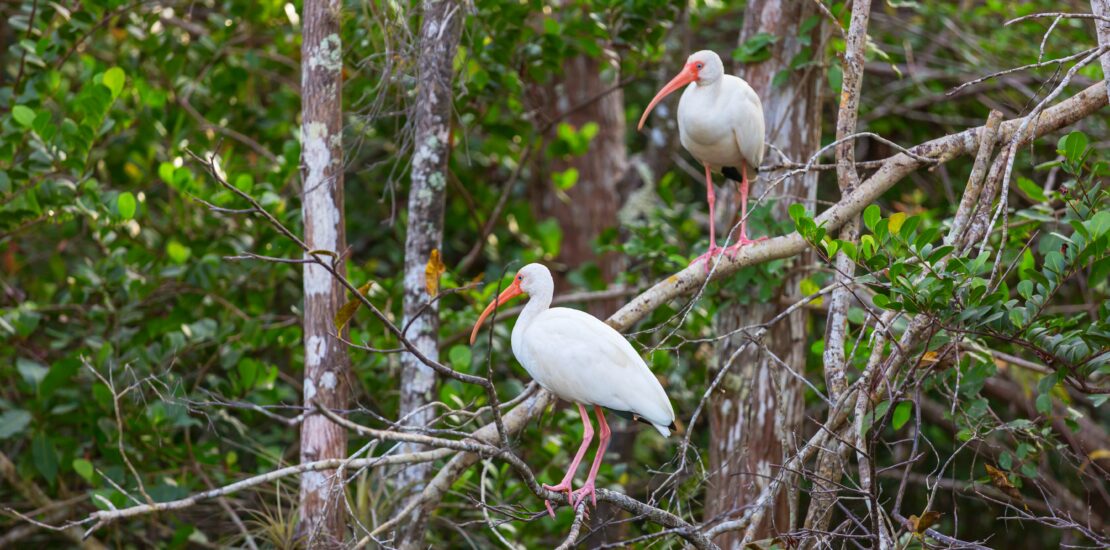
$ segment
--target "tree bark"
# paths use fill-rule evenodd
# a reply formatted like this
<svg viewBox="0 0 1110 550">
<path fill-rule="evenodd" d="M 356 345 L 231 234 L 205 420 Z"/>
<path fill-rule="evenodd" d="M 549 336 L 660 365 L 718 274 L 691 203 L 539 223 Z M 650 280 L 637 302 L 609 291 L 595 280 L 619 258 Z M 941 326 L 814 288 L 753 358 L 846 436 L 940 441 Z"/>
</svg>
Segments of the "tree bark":
<svg viewBox="0 0 1110 550">
<path fill-rule="evenodd" d="M 431 300 L 426 283 L 426 275 L 432 251 L 441 249 L 443 234 L 444 200 L 450 151 L 449 137 L 452 102 L 453 61 L 460 39 L 464 8 L 455 0 L 424 0 L 423 17 L 419 38 L 418 88 L 411 121 L 414 135 L 405 247 L 403 325 L 408 327 L 406 335 L 415 348 L 428 358 L 438 358 L 438 303 L 427 304 Z M 425 406 L 435 400 L 436 374 L 411 353 L 403 353 L 401 359 L 402 369 L 400 415 L 409 426 L 426 427 L 433 421 L 435 410 Z M 405 492 L 420 492 L 431 475 L 433 462 L 404 467 L 395 480 L 395 486 Z M 405 445 L 400 452 L 411 452 L 419 450 L 417 445 Z"/>
<path fill-rule="evenodd" d="M 835 271 L 834 278 L 840 285 L 832 292 L 826 325 L 824 359 L 826 387 L 829 399 L 835 402 L 847 388 L 846 357 L 845 351 L 848 335 L 848 310 L 853 297 L 851 282 L 855 274 L 855 262 L 845 254 L 839 254 L 834 261 Z M 843 62 L 843 84 L 836 127 L 836 140 L 842 140 L 856 131 L 870 11 L 870 0 L 857 0 L 853 5 L 853 13 L 848 34 Z M 832 446 L 832 450 L 820 452 L 817 463 L 815 489 L 803 526 L 820 532 L 828 529 L 837 495 L 837 488 L 843 472 L 843 456 L 847 447 L 841 443 Z M 836 146 L 837 176 L 838 185 L 842 198 L 854 192 L 860 181 L 855 165 L 855 140 L 848 140 Z M 853 217 L 840 229 L 839 238 L 854 243 L 859 238 L 859 217 Z"/>
<path fill-rule="evenodd" d="M 751 505 L 794 447 L 795 436 L 802 414 L 802 385 L 788 370 L 804 374 L 806 351 L 806 313 L 801 309 L 771 328 L 765 340 L 766 348 L 752 348 L 732 359 L 731 372 L 710 402 L 710 474 L 705 511 L 706 520 L 731 519 L 743 513 L 745 506 Z M 804 161 L 820 147 L 822 89 L 826 78 L 824 65 L 791 72 L 784 84 L 772 86 L 774 76 L 785 69 L 804 46 L 798 39 L 802 22 L 818 13 L 814 3 L 783 0 L 756 0 L 748 4 L 740 37 L 740 44 L 762 31 L 778 37 L 769 60 L 744 67 L 741 75 L 763 100 L 768 142 L 780 148 L 790 159 Z M 715 321 L 717 334 L 731 333 L 744 326 L 764 322 L 781 310 L 782 304 L 753 302 L 722 305 Z M 772 196 L 781 197 L 773 209 L 776 218 L 785 219 L 788 205 L 801 199 L 815 199 L 816 172 L 786 180 Z M 795 498 L 779 498 L 756 531 L 756 539 L 790 530 Z M 722 340 L 717 349 L 718 368 L 727 367 L 734 352 L 748 340 L 742 333 Z M 823 20 L 810 33 L 812 49 L 819 58 L 829 33 Z M 773 292 L 789 302 L 797 299 L 800 275 L 789 275 L 783 289 Z M 714 540 L 723 548 L 737 547 L 743 533 L 727 531 Z M 759 197 L 773 175 L 763 174 L 752 188 L 752 197 Z"/>
<path fill-rule="evenodd" d="M 346 246 L 344 223 L 341 78 L 342 50 L 339 34 L 340 0 L 305 0 L 302 51 L 302 207 L 306 245 L 311 249 L 341 253 Z M 333 410 L 347 409 L 349 362 L 345 345 L 330 334 L 334 331 L 333 319 L 344 299 L 343 287 L 320 265 L 306 265 L 304 275 L 304 331 L 305 353 L 303 396 L 306 408 L 316 403 Z M 335 547 L 341 545 L 346 531 L 345 508 L 342 501 L 343 486 L 332 471 L 303 473 L 301 483 L 299 528 L 309 547 Z M 308 414 L 301 427 L 301 462 L 346 457 L 347 435 L 345 429 L 319 414 Z M 346 271 L 341 262 L 337 267 L 340 274 Z"/>
<path fill-rule="evenodd" d="M 1105 46 L 1110 45 L 1110 21 L 1099 19 L 1094 20 L 1096 30 L 1097 43 L 1101 46 Z M 1094 15 L 1104 18 L 1110 18 L 1110 0 L 1091 0 L 1091 8 Z M 1100 60 L 1101 66 L 1103 70 L 1103 77 L 1107 84 L 1107 93 L 1110 97 L 1110 51 L 1101 55 Z"/>
<path fill-rule="evenodd" d="M 612 90 L 620 81 L 619 64 L 616 60 L 579 55 L 565 62 L 561 82 L 552 87 L 537 84 L 532 90 L 539 95 L 539 111 L 548 117 L 540 123 L 556 122 L 547 137 L 554 140 L 557 122 L 565 122 L 579 130 L 589 122 L 598 124 L 598 131 L 591 141 L 589 151 L 582 155 L 538 161 L 545 164 L 532 188 L 531 198 L 536 219 L 554 218 L 564 232 L 558 260 L 564 270 L 575 269 L 590 261 L 595 261 L 606 283 L 611 283 L 624 266 L 622 255 L 611 253 L 598 256 L 594 250 L 596 240 L 604 230 L 618 226 L 617 214 L 622 204 L 620 189 L 628 164 L 623 94 L 621 89 Z M 558 190 L 552 180 L 552 174 L 575 168 L 578 173 L 577 184 L 565 191 Z M 620 306 L 619 299 L 592 301 L 588 311 L 602 319 Z M 557 291 L 566 289 L 566 279 L 555 272 Z M 584 104 L 559 121 L 553 117 Z"/>
</svg>

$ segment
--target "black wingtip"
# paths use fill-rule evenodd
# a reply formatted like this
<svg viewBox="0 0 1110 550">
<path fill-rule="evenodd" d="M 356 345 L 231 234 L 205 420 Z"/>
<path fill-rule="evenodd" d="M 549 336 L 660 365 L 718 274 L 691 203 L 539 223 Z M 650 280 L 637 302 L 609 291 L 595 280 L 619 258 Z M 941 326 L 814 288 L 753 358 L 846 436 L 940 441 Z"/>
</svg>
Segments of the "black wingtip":
<svg viewBox="0 0 1110 550">
<path fill-rule="evenodd" d="M 741 182 L 743 178 L 741 173 L 736 167 L 726 166 L 722 168 L 722 172 L 725 177 L 733 181 L 737 182 Z"/>
<path fill-rule="evenodd" d="M 673 431 L 677 431 L 677 425 L 672 421 L 668 428 L 669 429 Z"/>
</svg>

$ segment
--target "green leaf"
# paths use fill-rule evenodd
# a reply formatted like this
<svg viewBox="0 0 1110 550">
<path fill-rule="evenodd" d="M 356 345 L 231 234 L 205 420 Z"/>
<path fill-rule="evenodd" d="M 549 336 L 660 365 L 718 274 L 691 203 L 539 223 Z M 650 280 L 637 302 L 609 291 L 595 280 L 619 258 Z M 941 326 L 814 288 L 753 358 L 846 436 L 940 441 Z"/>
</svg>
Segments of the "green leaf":
<svg viewBox="0 0 1110 550">
<path fill-rule="evenodd" d="M 778 37 L 770 33 L 764 32 L 760 32 L 747 40 L 732 52 L 732 56 L 733 60 L 743 63 L 755 63 L 767 60 L 771 57 L 772 52 L 770 46 L 778 41 Z"/>
<path fill-rule="evenodd" d="M 788 211 L 789 217 L 797 222 L 798 219 L 804 218 L 808 217 L 806 211 L 805 207 L 800 203 L 793 203 L 788 207 Z"/>
<path fill-rule="evenodd" d="M 44 399 L 49 397 L 59 388 L 68 383 L 70 379 L 79 369 L 81 365 L 80 361 L 75 358 L 66 358 L 52 364 L 47 374 L 39 385 L 39 396 Z"/>
<path fill-rule="evenodd" d="M 1035 201 L 1039 202 L 1043 202 L 1047 200 L 1044 194 L 1043 189 L 1030 179 L 1021 177 L 1023 178 L 1018 178 L 1017 186 L 1031 198 Z"/>
<path fill-rule="evenodd" d="M 1036 400 L 1036 409 L 1039 413 L 1047 415 L 1052 411 L 1052 401 L 1050 393 L 1041 393 Z"/>
<path fill-rule="evenodd" d="M 1110 277 L 1110 255 L 1097 261 L 1092 265 L 1089 277 L 1088 278 L 1088 286 L 1093 288 L 1107 281 L 1108 277 Z"/>
<path fill-rule="evenodd" d="M 1110 231 L 1110 211 L 1104 211 L 1097 212 L 1090 220 L 1085 221 L 1083 225 L 1089 230 L 1092 239 L 1098 239 L 1103 235 Z"/>
<path fill-rule="evenodd" d="M 1078 131 L 1074 131 L 1059 139 L 1058 144 L 1058 152 L 1070 161 L 1075 162 L 1079 160 L 1085 151 L 1089 142 L 1088 137 L 1082 132 Z"/>
<path fill-rule="evenodd" d="M 472 359 L 472 352 L 470 346 L 456 345 L 449 349 L 448 355 L 453 368 L 460 371 L 468 371 L 471 365 Z"/>
<path fill-rule="evenodd" d="M 184 264 L 191 255 L 191 249 L 187 246 L 181 243 L 175 239 L 171 239 L 166 245 L 166 251 L 170 259 L 175 263 L 180 264 Z"/>
<path fill-rule="evenodd" d="M 173 185 L 175 180 L 174 179 L 175 168 L 172 163 L 166 162 L 161 162 L 158 168 L 159 177 L 168 184 Z"/>
<path fill-rule="evenodd" d="M 48 373 L 48 369 L 40 363 L 21 357 L 16 360 L 16 366 L 18 371 L 25 382 L 29 385 L 37 389 L 39 385 Z"/>
<path fill-rule="evenodd" d="M 1024 299 L 1029 300 L 1033 293 L 1034 289 L 1034 283 L 1030 280 L 1024 280 L 1019 282 L 1017 286 L 1017 291 Z"/>
<path fill-rule="evenodd" d="M 889 297 L 883 294 L 875 294 L 873 298 L 873 302 L 875 305 L 877 307 L 885 309 L 891 301 Z"/>
<path fill-rule="evenodd" d="M 52 443 L 45 434 L 40 433 L 33 438 L 32 445 L 32 457 L 35 467 L 52 486 L 56 478 L 58 466 L 58 459 L 56 451 Z"/>
<path fill-rule="evenodd" d="M 254 387 L 258 379 L 258 375 L 260 368 L 259 362 L 248 358 L 238 362 L 236 366 L 239 377 L 240 386 L 244 390 L 248 390 Z"/>
<path fill-rule="evenodd" d="M 539 238 L 545 254 L 552 256 L 558 256 L 561 244 L 563 234 L 558 222 L 553 218 L 549 218 L 535 226 L 539 234 Z"/>
<path fill-rule="evenodd" d="M 599 125 L 595 122 L 588 122 L 579 130 L 578 134 L 588 142 L 593 139 L 598 133 L 600 129 Z"/>
<path fill-rule="evenodd" d="M 26 427 L 30 424 L 32 417 L 30 413 L 21 409 L 13 409 L 0 414 L 0 440 L 6 439 L 23 432 Z"/>
<path fill-rule="evenodd" d="M 102 83 L 111 91 L 111 95 L 113 99 L 117 98 L 122 91 L 125 81 L 125 74 L 123 70 L 118 67 L 113 67 L 105 72 L 102 78 Z"/>
<path fill-rule="evenodd" d="M 843 78 L 843 73 L 841 67 L 837 64 L 833 63 L 828 69 L 827 73 L 830 89 L 839 97 L 842 86 Z"/>
<path fill-rule="evenodd" d="M 1003 452 L 999 457 L 998 463 L 1003 469 L 1008 470 L 1012 470 L 1012 455 L 1008 452 Z"/>
<path fill-rule="evenodd" d="M 253 177 L 249 174 L 241 174 L 235 178 L 234 186 L 241 191 L 245 193 L 250 193 L 253 188 Z"/>
<path fill-rule="evenodd" d="M 566 191 L 572 188 L 577 183 L 579 176 L 579 172 L 577 169 L 572 167 L 562 172 L 554 172 L 551 177 L 556 186 L 559 190 Z"/>
<path fill-rule="evenodd" d="M 909 420 L 912 410 L 912 402 L 908 401 L 901 401 L 896 407 L 892 416 L 892 428 L 897 431 L 902 428 Z"/>
<path fill-rule="evenodd" d="M 88 460 L 81 458 L 77 458 L 72 461 L 72 466 L 75 472 L 78 474 L 88 482 L 92 482 L 93 478 L 94 470 L 93 464 Z"/>
<path fill-rule="evenodd" d="M 863 216 L 864 225 L 873 231 L 875 226 L 881 217 L 881 213 L 880 208 L 876 205 L 872 204 L 864 209 Z"/>
<path fill-rule="evenodd" d="M 118 195 L 116 204 L 119 214 L 122 219 L 129 220 L 133 218 L 136 211 L 137 203 L 133 194 L 129 192 L 125 192 Z"/>
<path fill-rule="evenodd" d="M 21 125 L 25 127 L 31 127 L 35 119 L 36 115 L 35 111 L 30 108 L 23 105 L 17 105 L 12 108 L 11 113 L 14 120 Z"/>
<path fill-rule="evenodd" d="M 954 250 L 954 247 L 951 245 L 944 245 L 939 247 L 932 252 L 927 259 L 928 263 L 934 264 L 940 260 Z"/>
</svg>

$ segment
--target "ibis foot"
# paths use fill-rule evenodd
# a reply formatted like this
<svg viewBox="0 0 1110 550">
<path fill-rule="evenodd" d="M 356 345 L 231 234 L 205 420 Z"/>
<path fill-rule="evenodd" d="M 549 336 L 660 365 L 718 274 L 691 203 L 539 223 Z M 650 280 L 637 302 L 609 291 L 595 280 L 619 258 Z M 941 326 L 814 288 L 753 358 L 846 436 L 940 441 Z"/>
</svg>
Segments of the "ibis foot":
<svg viewBox="0 0 1110 550">
<path fill-rule="evenodd" d="M 572 505 L 574 504 L 572 488 L 569 483 L 565 482 L 552 486 L 553 485 L 542 484 L 541 486 L 545 489 L 556 492 L 562 493 L 566 493 L 568 502 Z M 545 505 L 550 516 L 554 519 L 555 515 L 553 508 L 549 500 L 545 500 Z"/>
<path fill-rule="evenodd" d="M 753 240 L 742 235 L 735 244 L 731 245 L 725 249 L 730 258 L 735 258 L 741 248 L 748 245 L 764 241 L 768 239 L 766 236 L 760 237 Z"/>
<path fill-rule="evenodd" d="M 580 489 L 573 491 L 572 507 L 577 507 L 587 496 L 591 497 L 591 503 L 596 508 L 597 504 L 596 497 L 595 484 L 593 480 L 588 480 Z"/>
<path fill-rule="evenodd" d="M 714 244 L 710 246 L 708 251 L 691 261 L 690 266 L 699 262 L 704 262 L 705 272 L 709 272 L 712 262 L 716 256 L 719 256 L 727 250 Z"/>
</svg>

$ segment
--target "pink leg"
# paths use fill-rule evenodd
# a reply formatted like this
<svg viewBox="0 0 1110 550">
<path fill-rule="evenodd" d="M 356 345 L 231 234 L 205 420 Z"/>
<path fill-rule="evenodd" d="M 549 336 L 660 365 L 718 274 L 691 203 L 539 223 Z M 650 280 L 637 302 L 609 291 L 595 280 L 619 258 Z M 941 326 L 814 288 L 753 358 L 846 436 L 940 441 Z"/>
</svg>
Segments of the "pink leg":
<svg viewBox="0 0 1110 550">
<path fill-rule="evenodd" d="M 715 218 L 714 214 L 715 198 L 715 194 L 712 181 L 711 171 L 708 165 L 705 165 L 705 171 L 707 194 L 707 200 L 709 207 L 709 225 L 710 241 L 709 250 L 704 254 L 698 257 L 691 263 L 695 263 L 699 261 L 704 261 L 707 272 L 710 267 L 709 260 L 715 255 L 720 253 L 722 249 L 716 245 L 715 238 Z"/>
<path fill-rule="evenodd" d="M 567 492 L 568 502 L 573 503 L 572 496 L 572 488 L 571 484 L 575 473 L 593 439 L 594 431 L 586 410 L 582 404 L 577 404 L 584 427 L 583 440 L 563 479 L 558 485 L 552 486 L 545 484 L 541 485 L 546 489 L 558 492 Z M 549 500 L 544 502 L 551 517 L 554 518 L 555 514 Z M 607 425 L 603 434 L 608 432 Z"/>
<path fill-rule="evenodd" d="M 740 247 L 766 239 L 766 236 L 755 240 L 748 239 L 746 231 L 747 204 L 749 189 L 748 181 L 746 173 L 746 163 L 741 163 L 742 179 L 739 185 L 739 189 L 741 197 L 741 221 L 740 234 L 736 244 L 728 247 L 728 252 L 734 255 Z"/>
<path fill-rule="evenodd" d="M 592 504 L 596 509 L 596 502 L 595 481 L 606 450 L 610 440 L 611 431 L 607 423 L 601 408 L 595 405 L 595 413 L 598 419 L 600 428 L 600 437 L 599 446 L 592 464 L 585 484 L 581 488 L 574 492 L 575 499 L 572 505 L 576 507 L 588 494 L 591 498 Z"/>
</svg>

